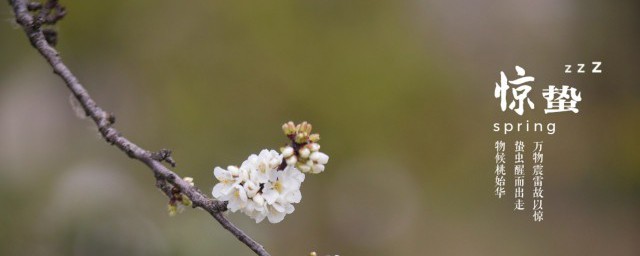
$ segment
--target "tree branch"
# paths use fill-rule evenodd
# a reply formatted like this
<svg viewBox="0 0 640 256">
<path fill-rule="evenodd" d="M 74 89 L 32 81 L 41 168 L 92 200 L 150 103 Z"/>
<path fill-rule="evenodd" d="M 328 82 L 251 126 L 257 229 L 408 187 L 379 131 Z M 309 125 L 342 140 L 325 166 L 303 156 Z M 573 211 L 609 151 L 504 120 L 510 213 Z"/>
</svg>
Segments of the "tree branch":
<svg viewBox="0 0 640 256">
<path fill-rule="evenodd" d="M 258 255 L 264 256 L 269 254 L 262 246 L 230 222 L 223 214 L 226 209 L 226 203 L 209 198 L 196 188 L 192 186 L 162 164 L 162 160 L 174 166 L 175 164 L 170 157 L 170 151 L 151 152 L 140 147 L 123 136 L 112 126 L 115 121 L 113 114 L 108 113 L 98 106 L 78 80 L 63 62 L 58 53 L 51 45 L 46 34 L 41 26 L 54 24 L 65 15 L 65 9 L 58 5 L 57 0 L 49 0 L 43 5 L 36 3 L 29 3 L 24 0 L 8 0 L 15 14 L 17 23 L 23 28 L 32 45 L 47 61 L 53 69 L 54 73 L 61 77 L 68 88 L 79 102 L 86 113 L 95 123 L 102 137 L 109 143 L 114 145 L 130 157 L 143 163 L 151 169 L 156 179 L 156 186 L 171 198 L 173 187 L 177 189 L 191 200 L 194 208 L 199 207 L 206 211 L 226 229 Z M 39 11 L 35 17 L 30 11 Z"/>
</svg>

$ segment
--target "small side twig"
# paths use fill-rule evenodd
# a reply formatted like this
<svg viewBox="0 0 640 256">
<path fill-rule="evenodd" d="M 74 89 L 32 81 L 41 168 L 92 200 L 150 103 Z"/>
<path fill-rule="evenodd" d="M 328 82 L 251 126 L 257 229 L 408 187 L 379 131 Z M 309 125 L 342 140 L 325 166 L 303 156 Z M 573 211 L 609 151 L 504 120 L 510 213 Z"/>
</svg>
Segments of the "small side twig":
<svg viewBox="0 0 640 256">
<path fill-rule="evenodd" d="M 109 143 L 115 146 L 132 158 L 142 162 L 150 168 L 156 179 L 156 186 L 171 199 L 175 189 L 191 199 L 193 208 L 200 208 L 206 211 L 226 229 L 258 255 L 265 256 L 269 254 L 262 246 L 230 222 L 223 214 L 226 209 L 226 203 L 211 199 L 163 165 L 161 161 L 168 162 L 171 166 L 175 166 L 175 162 L 171 157 L 171 151 L 164 149 L 157 152 L 152 152 L 142 148 L 123 136 L 112 126 L 115 121 L 115 117 L 98 106 L 78 80 L 63 62 L 58 53 L 53 46 L 57 40 L 57 34 L 52 28 L 43 28 L 43 25 L 52 25 L 64 17 L 66 10 L 55 0 L 47 0 L 44 4 L 22 0 L 8 0 L 15 14 L 17 23 L 22 27 L 32 45 L 46 60 L 53 69 L 54 73 L 61 77 L 70 91 L 80 104 L 87 114 L 94 122 L 103 138 Z M 34 16 L 31 12 L 36 12 Z"/>
</svg>

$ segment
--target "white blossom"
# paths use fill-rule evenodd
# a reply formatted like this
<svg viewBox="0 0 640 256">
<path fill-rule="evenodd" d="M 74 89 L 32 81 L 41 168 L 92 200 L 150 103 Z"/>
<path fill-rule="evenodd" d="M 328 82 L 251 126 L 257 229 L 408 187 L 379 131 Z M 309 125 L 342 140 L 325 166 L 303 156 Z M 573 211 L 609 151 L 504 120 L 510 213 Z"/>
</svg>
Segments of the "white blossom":
<svg viewBox="0 0 640 256">
<path fill-rule="evenodd" d="M 240 211 L 256 221 L 260 222 L 267 218 L 270 223 L 277 223 L 283 220 L 286 215 L 293 213 L 295 209 L 294 204 L 301 203 L 302 195 L 300 189 L 306 173 L 318 173 L 323 172 L 329 159 L 328 155 L 319 151 L 321 146 L 317 143 L 320 138 L 319 134 L 311 134 L 312 126 L 306 122 L 296 125 L 292 121 L 283 125 L 283 131 L 290 140 L 290 144 L 280 149 L 282 153 L 272 150 L 263 150 L 258 154 L 251 155 L 239 166 L 230 166 L 225 169 L 214 167 L 214 175 L 219 182 L 213 187 L 212 194 L 214 198 L 223 201 L 227 201 L 227 209 L 233 212 Z"/>
<path fill-rule="evenodd" d="M 233 188 L 232 193 L 229 194 L 219 198 L 219 199 L 224 201 L 228 201 L 227 207 L 230 211 L 235 212 L 242 209 L 246 207 L 248 199 L 246 192 L 243 186 L 239 185 L 234 185 Z"/>
<path fill-rule="evenodd" d="M 218 179 L 219 183 L 215 185 L 213 189 L 212 194 L 215 198 L 219 198 L 227 195 L 232 192 L 234 186 L 238 184 L 242 181 L 239 177 L 239 171 L 237 167 L 233 166 L 229 166 L 226 170 L 219 167 L 214 167 L 214 176 Z"/>
<path fill-rule="evenodd" d="M 265 184 L 262 193 L 264 198 L 268 204 L 274 204 L 278 199 L 282 199 L 282 202 L 287 203 L 299 203 L 301 199 L 300 187 L 305 178 L 305 175 L 293 166 L 287 166 L 285 170 L 272 173 L 268 183 Z"/>
<path fill-rule="evenodd" d="M 282 221 L 286 215 L 292 213 L 295 208 L 292 204 L 299 203 L 302 197 L 300 190 L 301 184 L 304 180 L 304 174 L 292 165 L 288 165 L 282 170 L 278 170 L 284 157 L 273 150 L 263 150 L 257 155 L 251 155 L 240 167 L 230 166 L 225 170 L 219 167 L 214 168 L 214 175 L 219 181 L 212 190 L 212 194 L 217 200 L 228 201 L 227 207 L 231 212 L 241 211 L 258 222 L 267 219 L 272 223 L 276 223 Z"/>
<path fill-rule="evenodd" d="M 247 170 L 251 179 L 257 183 L 263 183 L 267 181 L 271 172 L 278 168 L 282 161 L 282 157 L 277 151 L 273 150 L 265 150 L 267 149 L 261 151 L 259 155 L 252 154 L 247 160 L 245 160 L 241 166 L 241 169 Z"/>
</svg>

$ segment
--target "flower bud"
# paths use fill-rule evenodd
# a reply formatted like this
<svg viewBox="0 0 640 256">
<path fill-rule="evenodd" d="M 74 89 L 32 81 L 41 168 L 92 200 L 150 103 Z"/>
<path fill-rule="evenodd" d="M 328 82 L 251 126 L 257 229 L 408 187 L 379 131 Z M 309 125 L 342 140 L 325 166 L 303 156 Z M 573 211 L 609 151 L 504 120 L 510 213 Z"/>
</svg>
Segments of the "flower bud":
<svg viewBox="0 0 640 256">
<path fill-rule="evenodd" d="M 309 134 L 310 133 L 312 129 L 312 125 L 309 123 L 305 121 L 300 124 L 299 123 L 298 129 L 297 129 L 299 133 L 305 133 Z"/>
<path fill-rule="evenodd" d="M 323 165 L 327 163 L 329 159 L 328 155 L 325 154 L 321 152 L 314 152 L 310 155 L 310 159 L 320 164 L 324 164 Z"/>
<path fill-rule="evenodd" d="M 292 156 L 286 159 L 287 166 L 288 165 L 295 165 L 297 162 L 297 158 L 296 156 Z"/>
<path fill-rule="evenodd" d="M 169 216 L 173 216 L 172 217 L 176 215 L 177 213 L 177 206 L 174 204 L 168 204 L 168 210 Z"/>
<path fill-rule="evenodd" d="M 295 142 L 298 143 L 305 143 L 307 141 L 308 137 L 306 133 L 297 133 L 296 137 L 295 138 Z"/>
<path fill-rule="evenodd" d="M 308 158 L 311 152 L 310 151 L 307 147 L 303 147 L 303 148 L 299 150 L 299 156 L 302 158 Z"/>
<path fill-rule="evenodd" d="M 313 165 L 311 169 L 312 169 L 312 173 L 316 174 L 324 171 L 325 167 L 324 165 L 320 164 L 317 164 Z"/>
<path fill-rule="evenodd" d="M 304 164 L 298 164 L 297 166 L 299 170 L 306 173 L 306 172 L 310 172 L 311 170 L 311 166 Z"/>
<path fill-rule="evenodd" d="M 282 150 L 282 153 L 283 157 L 287 158 L 293 155 L 294 153 L 294 149 L 292 147 L 288 146 L 286 147 Z"/>
<path fill-rule="evenodd" d="M 193 178 L 191 177 L 184 177 L 183 180 L 189 184 L 189 185 L 194 186 Z"/>
<path fill-rule="evenodd" d="M 312 144 L 308 144 L 308 146 L 312 152 L 316 152 L 319 151 L 320 147 L 321 146 L 317 143 L 310 143 Z"/>
<path fill-rule="evenodd" d="M 182 194 L 181 197 L 181 203 L 185 206 L 189 207 L 192 206 L 192 202 L 186 195 Z"/>
<path fill-rule="evenodd" d="M 283 124 L 282 128 L 285 135 L 290 135 L 295 133 L 296 131 L 296 127 L 294 123 L 290 121 L 284 124 Z"/>
<path fill-rule="evenodd" d="M 312 142 L 316 142 L 320 140 L 320 135 L 316 133 L 315 134 L 311 134 L 309 137 L 309 140 Z"/>
</svg>

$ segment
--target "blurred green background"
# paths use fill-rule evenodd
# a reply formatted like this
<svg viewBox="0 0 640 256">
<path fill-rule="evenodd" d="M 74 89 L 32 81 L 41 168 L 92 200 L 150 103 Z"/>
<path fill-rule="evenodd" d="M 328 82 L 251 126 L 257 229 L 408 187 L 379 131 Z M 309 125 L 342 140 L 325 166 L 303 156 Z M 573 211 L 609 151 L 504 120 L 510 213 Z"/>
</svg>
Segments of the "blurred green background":
<svg viewBox="0 0 640 256">
<path fill-rule="evenodd" d="M 275 255 L 306 255 L 310 252 L 345 255 L 640 255 L 640 114 L 640 88 L 637 81 L 640 38 L 638 1 L 302 1 L 113 1 L 62 1 L 69 13 L 58 25 L 60 55 L 102 107 L 117 114 L 116 127 L 126 136 L 146 149 L 172 148 L 179 175 L 195 177 L 196 186 L 207 192 L 214 186 L 213 167 L 241 163 L 247 156 L 264 148 L 277 148 L 287 142 L 280 129 L 282 122 L 308 120 L 322 136 L 321 147 L 331 158 L 324 174 L 308 176 L 302 188 L 303 200 L 281 224 L 257 223 L 240 213 L 228 215 L 232 220 Z M 6 2 L 0 5 L 0 207 L 0 255 L 252 255 L 249 250 L 201 210 L 187 210 L 174 218 L 166 215 L 167 198 L 156 189 L 150 171 L 100 139 L 93 124 L 74 115 L 63 83 L 31 46 L 15 22 Z M 494 141 L 545 140 L 544 222 L 534 223 L 529 210 L 521 214 L 513 211 L 512 184 L 507 183 L 508 198 L 493 197 Z M 518 64 L 536 79 L 532 98 L 537 107 L 522 117 L 501 110 L 492 92 L 502 70 L 512 77 Z M 548 84 L 570 84 L 583 92 L 578 114 L 541 114 L 545 103 L 538 91 Z M 556 134 L 514 133 L 506 136 L 492 132 L 493 122 L 523 122 L 556 122 Z M 564 74 L 564 65 L 602 61 L 603 74 Z"/>
</svg>

